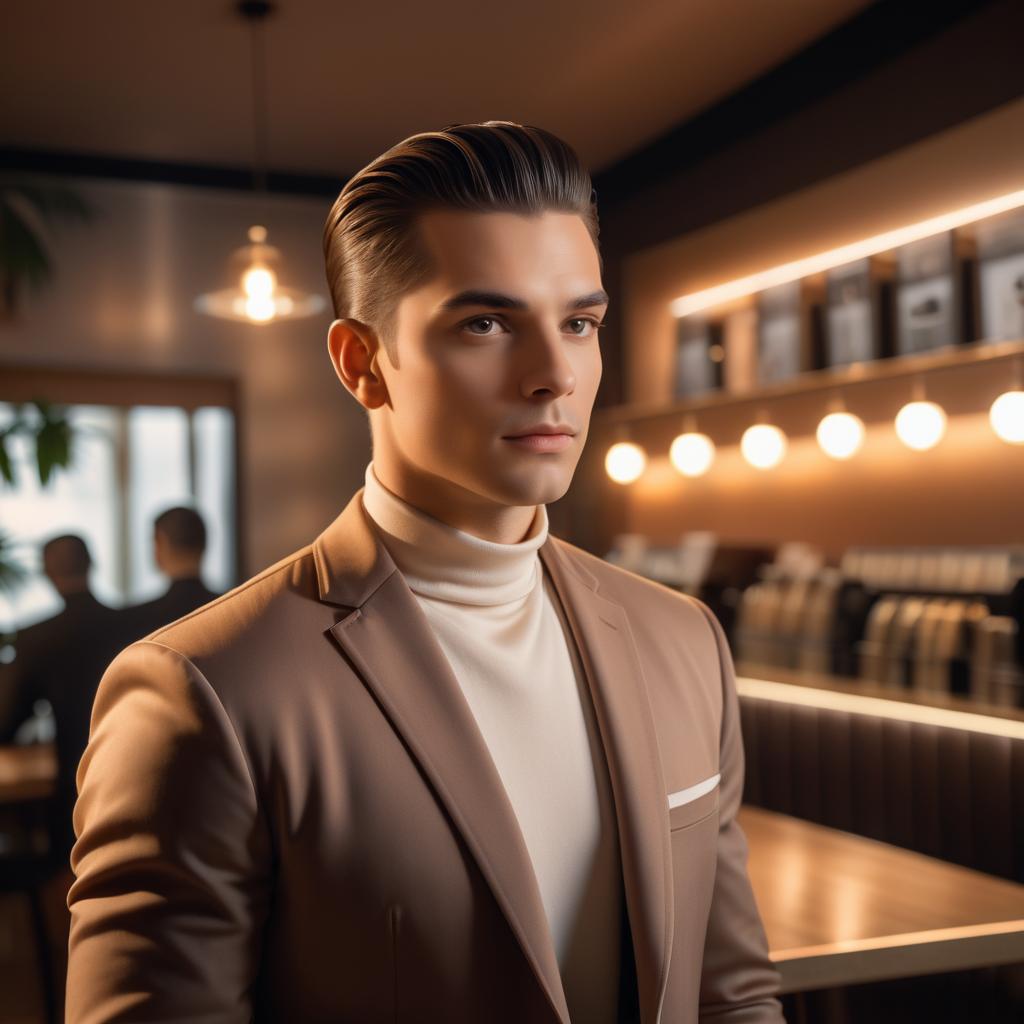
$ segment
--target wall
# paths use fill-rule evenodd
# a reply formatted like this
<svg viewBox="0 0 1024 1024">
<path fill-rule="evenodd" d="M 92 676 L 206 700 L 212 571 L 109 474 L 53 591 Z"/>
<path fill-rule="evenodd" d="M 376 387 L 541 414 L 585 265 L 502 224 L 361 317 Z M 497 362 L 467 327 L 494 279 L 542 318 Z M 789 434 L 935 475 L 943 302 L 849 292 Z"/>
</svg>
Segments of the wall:
<svg viewBox="0 0 1024 1024">
<path fill-rule="evenodd" d="M 195 295 L 223 285 L 227 258 L 232 249 L 244 242 L 249 225 L 260 222 L 269 229 L 269 241 L 282 249 L 287 270 L 281 282 L 326 294 L 319 235 L 331 200 L 275 196 L 160 184 L 60 179 L 80 189 L 98 211 L 94 223 L 58 229 L 54 236 L 55 280 L 40 293 L 28 296 L 15 323 L 0 323 L 0 363 L 20 366 L 226 376 L 237 379 L 241 402 L 242 579 L 310 541 L 336 515 L 359 485 L 371 451 L 365 415 L 335 376 L 325 347 L 330 315 L 260 327 L 217 320 L 193 312 Z"/>
<path fill-rule="evenodd" d="M 873 390 L 865 407 L 850 406 L 870 423 L 865 453 L 848 464 L 835 463 L 817 450 L 812 425 L 824 411 L 823 395 L 767 404 L 784 429 L 795 431 L 787 460 L 778 469 L 763 474 L 746 466 L 738 455 L 738 436 L 751 420 L 747 407 L 724 408 L 701 417 L 701 425 L 723 446 L 718 463 L 704 479 L 685 482 L 670 467 L 664 453 L 681 424 L 664 421 L 633 430 L 656 456 L 645 478 L 625 490 L 605 479 L 597 503 L 608 510 L 608 537 L 621 530 L 641 532 L 669 544 L 687 529 L 712 529 L 724 539 L 739 542 L 811 541 L 837 556 L 850 544 L 1006 543 L 1024 541 L 1019 511 L 1024 491 L 1024 449 L 999 441 L 988 428 L 985 415 L 989 403 L 1007 385 L 1003 367 L 962 367 L 936 377 L 931 395 L 952 414 L 946 441 L 929 454 L 907 452 L 892 436 L 891 419 L 910 392 L 906 380 Z M 1024 187 L 1024 99 L 863 166 L 669 242 L 633 254 L 625 260 L 626 348 L 630 402 L 661 404 L 670 401 L 675 327 L 668 303 L 677 296 Z M 592 439 L 599 454 L 612 438 L 598 425 Z"/>
<path fill-rule="evenodd" d="M 925 18 L 914 5 L 876 4 L 786 63 L 597 176 L 605 286 L 612 298 L 602 336 L 604 375 L 597 405 L 607 408 L 648 395 L 667 385 L 666 310 L 655 305 L 701 276 L 729 279 L 746 256 L 759 264 L 768 254 L 760 245 L 799 246 L 802 232 L 813 232 L 822 210 L 786 205 L 785 200 L 967 124 L 1024 96 L 1024 72 L 1019 43 L 1024 26 L 1024 6 L 1013 0 L 988 0 L 972 4 L 940 5 Z M 595 426 L 571 492 L 575 542 L 599 555 L 607 551 L 616 534 L 631 525 L 631 490 L 610 484 L 603 470 L 604 442 Z M 721 523 L 720 509 L 675 502 L 679 525 Z M 953 186 L 966 162 L 983 175 L 986 158 L 966 150 L 955 154 L 946 177 Z M 664 260 L 656 247 L 677 245 L 689 252 L 687 262 Z M 826 202 L 824 225 L 837 234 L 836 209 Z M 940 179 L 947 168 L 936 163 L 923 171 L 926 178 Z M 720 224 L 731 225 L 732 239 L 714 232 Z M 914 206 L 917 182 L 912 180 L 905 191 Z M 1009 118 L 1006 129 L 1022 134 L 1017 118 Z M 1008 149 L 1003 169 L 1016 158 Z"/>
</svg>

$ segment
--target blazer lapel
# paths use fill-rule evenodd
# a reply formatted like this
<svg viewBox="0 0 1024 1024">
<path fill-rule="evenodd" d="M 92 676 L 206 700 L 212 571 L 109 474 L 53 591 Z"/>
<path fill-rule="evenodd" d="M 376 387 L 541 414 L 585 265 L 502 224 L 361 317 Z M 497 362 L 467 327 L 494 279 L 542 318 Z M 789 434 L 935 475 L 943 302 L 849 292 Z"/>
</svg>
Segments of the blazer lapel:
<svg viewBox="0 0 1024 1024">
<path fill-rule="evenodd" d="M 534 869 L 513 808 L 487 746 L 459 684 L 415 596 L 374 531 L 361 502 L 362 487 L 335 520 L 313 543 L 321 600 L 352 609 L 328 630 L 343 653 L 349 658 L 425 772 L 479 866 L 561 1024 L 570 1022 L 553 942 Z"/>
<path fill-rule="evenodd" d="M 646 1024 L 656 1024 L 664 994 L 673 938 L 674 902 L 666 788 L 658 752 L 655 726 L 632 633 L 624 606 L 596 592 L 599 583 L 565 543 L 551 536 L 538 550 L 561 602 L 583 662 L 608 762 L 616 810 L 628 914 L 634 945 L 641 1019 Z"/>
</svg>

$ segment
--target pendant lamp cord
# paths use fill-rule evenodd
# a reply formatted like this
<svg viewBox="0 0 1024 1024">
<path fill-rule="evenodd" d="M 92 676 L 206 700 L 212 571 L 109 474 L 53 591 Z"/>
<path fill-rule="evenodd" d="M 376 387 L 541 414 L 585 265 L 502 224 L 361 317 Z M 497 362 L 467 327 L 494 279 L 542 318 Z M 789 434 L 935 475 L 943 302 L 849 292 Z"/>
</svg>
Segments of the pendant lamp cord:
<svg viewBox="0 0 1024 1024">
<path fill-rule="evenodd" d="M 266 19 L 273 10 L 273 5 L 267 0 L 243 0 L 238 5 L 239 13 L 249 21 L 251 28 L 251 70 L 253 153 L 253 190 L 258 191 L 267 191 L 267 81 L 266 50 L 264 30 Z"/>
</svg>

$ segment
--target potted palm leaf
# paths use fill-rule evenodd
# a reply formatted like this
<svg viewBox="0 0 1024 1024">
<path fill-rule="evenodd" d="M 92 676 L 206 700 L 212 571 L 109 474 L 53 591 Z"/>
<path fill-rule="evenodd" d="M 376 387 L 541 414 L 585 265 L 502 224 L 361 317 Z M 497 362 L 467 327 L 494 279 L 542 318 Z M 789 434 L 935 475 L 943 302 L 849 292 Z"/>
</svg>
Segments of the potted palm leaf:
<svg viewBox="0 0 1024 1024">
<path fill-rule="evenodd" d="M 44 183 L 25 178 L 0 175 L 0 321 L 14 319 L 26 287 L 37 291 L 53 277 L 53 265 L 48 238 L 51 229 L 62 223 L 86 221 L 92 218 L 93 212 L 86 200 L 74 189 L 60 184 Z"/>
</svg>

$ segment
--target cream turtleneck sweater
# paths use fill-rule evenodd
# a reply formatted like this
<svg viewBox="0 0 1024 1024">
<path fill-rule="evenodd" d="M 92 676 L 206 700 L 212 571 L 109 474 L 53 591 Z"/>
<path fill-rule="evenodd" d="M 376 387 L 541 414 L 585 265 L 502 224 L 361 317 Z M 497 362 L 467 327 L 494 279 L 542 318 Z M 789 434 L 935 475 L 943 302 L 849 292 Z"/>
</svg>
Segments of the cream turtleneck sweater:
<svg viewBox="0 0 1024 1024">
<path fill-rule="evenodd" d="M 540 504 L 526 537 L 513 545 L 489 541 L 452 527 L 410 505 L 379 483 L 371 462 L 366 467 L 363 504 L 380 537 L 426 615 L 471 708 L 514 809 L 534 867 L 560 967 L 566 998 L 573 1024 L 605 1024 L 615 1021 L 619 976 L 621 899 L 618 837 L 606 763 L 585 678 L 559 602 L 537 552 L 549 534 L 546 505 Z"/>
</svg>

